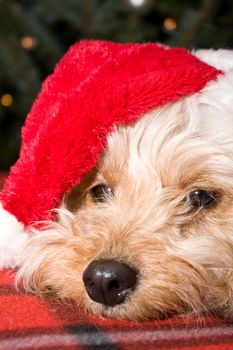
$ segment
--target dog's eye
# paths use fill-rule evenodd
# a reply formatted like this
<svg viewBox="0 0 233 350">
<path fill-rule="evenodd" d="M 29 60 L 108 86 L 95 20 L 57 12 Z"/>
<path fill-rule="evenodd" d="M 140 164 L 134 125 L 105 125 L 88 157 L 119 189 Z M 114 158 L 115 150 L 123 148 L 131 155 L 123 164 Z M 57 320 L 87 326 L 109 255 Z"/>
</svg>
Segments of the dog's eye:
<svg viewBox="0 0 233 350">
<path fill-rule="evenodd" d="M 198 189 L 189 193 L 188 198 L 187 198 L 189 203 L 192 207 L 194 209 L 202 208 L 206 208 L 213 204 L 216 200 L 216 193 L 203 190 L 199 189 Z"/>
<path fill-rule="evenodd" d="M 100 184 L 95 186 L 90 190 L 92 196 L 94 199 L 95 200 L 101 202 L 105 200 L 107 200 L 105 199 L 113 194 L 112 188 L 105 184 Z"/>
</svg>

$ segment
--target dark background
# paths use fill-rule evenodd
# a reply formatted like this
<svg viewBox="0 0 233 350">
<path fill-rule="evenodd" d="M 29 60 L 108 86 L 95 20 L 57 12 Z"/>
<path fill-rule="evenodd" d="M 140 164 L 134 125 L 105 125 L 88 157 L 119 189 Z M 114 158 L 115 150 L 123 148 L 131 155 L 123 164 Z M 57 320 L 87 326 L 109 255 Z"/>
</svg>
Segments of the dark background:
<svg viewBox="0 0 233 350">
<path fill-rule="evenodd" d="M 174 46 L 182 46 L 190 49 L 197 48 L 233 48 L 233 0 L 107 0 L 0 0 L 0 170 L 7 169 L 18 157 L 20 141 L 20 129 L 45 77 L 52 71 L 56 63 L 71 44 L 83 38 L 94 38 L 110 40 L 121 42 L 136 42 L 155 41 Z"/>
</svg>

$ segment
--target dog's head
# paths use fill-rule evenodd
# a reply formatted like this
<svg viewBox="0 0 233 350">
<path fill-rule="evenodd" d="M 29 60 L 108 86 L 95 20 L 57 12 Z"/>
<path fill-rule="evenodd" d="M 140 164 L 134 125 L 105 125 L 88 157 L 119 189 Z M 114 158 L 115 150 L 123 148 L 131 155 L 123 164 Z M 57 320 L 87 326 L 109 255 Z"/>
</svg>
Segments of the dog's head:
<svg viewBox="0 0 233 350">
<path fill-rule="evenodd" d="M 204 311 L 231 312 L 233 307 L 233 127 L 233 95 L 229 96 L 229 85 L 232 89 L 233 75 L 227 85 L 225 80 L 214 88 L 214 84 L 201 95 L 197 94 L 152 112 L 142 118 L 133 125 L 116 127 L 108 138 L 108 145 L 94 170 L 84 178 L 82 183 L 71 191 L 64 199 L 63 207 L 59 211 L 59 220 L 46 230 L 33 235 L 26 248 L 19 276 L 24 278 L 26 287 L 41 291 L 45 291 L 52 288 L 60 297 L 70 299 L 83 308 L 98 315 L 131 319 L 155 318 L 176 313 L 199 313 Z M 221 103 L 215 101 L 216 93 L 221 94 L 220 99 Z"/>
</svg>

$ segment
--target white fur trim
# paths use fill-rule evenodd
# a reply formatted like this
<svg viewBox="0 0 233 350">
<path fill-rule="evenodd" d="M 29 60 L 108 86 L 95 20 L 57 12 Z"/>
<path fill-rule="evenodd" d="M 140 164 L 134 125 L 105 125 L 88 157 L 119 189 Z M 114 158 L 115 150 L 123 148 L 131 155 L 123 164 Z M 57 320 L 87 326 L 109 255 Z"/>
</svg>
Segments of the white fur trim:
<svg viewBox="0 0 233 350">
<path fill-rule="evenodd" d="M 27 233 L 25 233 L 23 225 L 19 222 L 17 220 L 12 214 L 3 209 L 1 202 L 0 205 L 0 269 L 5 268 L 12 268 L 18 265 L 23 248 L 29 236 Z"/>
<path fill-rule="evenodd" d="M 225 72 L 227 72 L 231 70 L 233 70 L 233 50 L 221 49 L 217 50 L 209 49 L 205 49 L 201 50 L 197 50 L 196 52 L 192 52 L 200 59 L 208 64 L 213 66 Z"/>
</svg>

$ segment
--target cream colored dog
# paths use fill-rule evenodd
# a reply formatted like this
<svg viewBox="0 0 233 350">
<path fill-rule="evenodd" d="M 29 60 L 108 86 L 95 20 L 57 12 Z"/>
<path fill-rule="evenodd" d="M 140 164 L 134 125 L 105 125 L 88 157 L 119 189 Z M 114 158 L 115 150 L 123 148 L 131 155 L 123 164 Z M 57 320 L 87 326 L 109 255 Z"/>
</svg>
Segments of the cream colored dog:
<svg viewBox="0 0 233 350">
<path fill-rule="evenodd" d="M 233 309 L 233 53 L 227 50 L 211 51 L 200 50 L 196 54 L 199 58 L 228 73 L 205 87 L 201 94 L 196 94 L 152 112 L 130 126 L 118 127 L 108 138 L 108 146 L 92 173 L 88 174 L 81 184 L 67 195 L 59 212 L 59 220 L 55 223 L 48 223 L 48 228 L 43 232 L 34 232 L 26 246 L 17 279 L 23 279 L 26 288 L 37 293 L 55 292 L 58 296 L 72 301 L 78 306 L 96 315 L 133 320 L 164 317 L 174 314 L 198 314 L 209 312 L 232 315 Z"/>
</svg>

